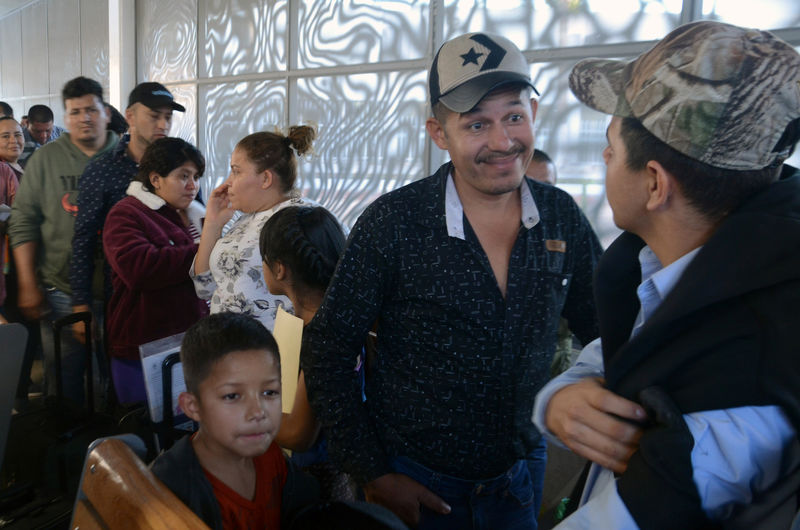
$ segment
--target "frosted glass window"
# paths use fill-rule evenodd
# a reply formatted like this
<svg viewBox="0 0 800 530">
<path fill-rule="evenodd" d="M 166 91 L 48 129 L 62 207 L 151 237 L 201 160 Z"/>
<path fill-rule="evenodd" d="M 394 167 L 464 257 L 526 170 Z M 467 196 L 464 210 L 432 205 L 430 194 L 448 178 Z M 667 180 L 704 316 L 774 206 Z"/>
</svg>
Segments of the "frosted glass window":
<svg viewBox="0 0 800 530">
<path fill-rule="evenodd" d="M 308 0 L 299 5 L 299 17 L 297 61 L 300 68 L 418 59 L 425 56 L 429 35 L 429 3 L 425 1 L 403 0 L 345 0 L 336 2 Z"/>
<path fill-rule="evenodd" d="M 197 0 L 138 0 L 136 4 L 137 10 L 137 31 L 138 71 L 142 80 L 164 82 L 190 80 L 197 78 Z"/>
<path fill-rule="evenodd" d="M 742 26 L 764 29 L 770 29 L 785 28 L 800 25 L 800 3 L 796 0 L 760 0 L 756 3 L 746 2 L 739 0 L 703 0 L 703 17 Z"/>
<path fill-rule="evenodd" d="M 272 131 L 277 127 L 281 128 L 285 127 L 284 113 L 287 99 L 286 83 L 282 81 L 261 81 L 257 82 L 223 83 L 214 85 L 201 85 L 199 99 L 201 138 L 199 147 L 206 157 L 206 176 L 204 184 L 207 193 L 226 179 L 229 172 L 230 157 L 237 142 L 246 135 L 263 130 Z"/>
<path fill-rule="evenodd" d="M 504 35 L 523 49 L 532 49 L 626 42 L 661 38 L 678 24 L 682 6 L 680 0 L 567 0 L 563 1 L 541 0 L 445 0 L 444 32 L 445 40 L 465 32 L 482 31 Z"/>
<path fill-rule="evenodd" d="M 82 75 L 95 79 L 103 85 L 104 93 L 108 96 L 109 86 L 109 47 L 108 24 L 108 0 L 80 0 L 81 28 L 86 29 L 81 32 L 81 67 Z"/>
<path fill-rule="evenodd" d="M 593 110 L 577 100 L 569 89 L 567 80 L 575 61 L 563 61 L 548 63 L 539 63 L 532 65 L 532 78 L 541 95 L 535 125 L 536 132 L 535 143 L 536 147 L 546 152 L 553 160 L 557 168 L 557 185 L 570 193 L 583 210 L 604 245 L 610 243 L 620 232 L 613 223 L 604 191 L 605 165 L 601 154 L 607 143 L 605 135 L 610 116 Z"/>
<path fill-rule="evenodd" d="M 539 53 L 530 67 L 537 87 L 542 93 L 536 125 L 536 145 L 554 157 L 559 171 L 559 185 L 573 195 L 606 244 L 617 234 L 604 194 L 605 167 L 602 160 L 608 116 L 592 111 L 574 99 L 566 84 L 571 66 L 595 45 L 616 44 L 613 54 L 639 53 L 642 41 L 657 40 L 676 27 L 698 4 L 703 17 L 765 27 L 800 27 L 800 4 L 795 0 L 765 0 L 741 15 L 735 0 L 500 0 L 173 0 L 137 0 L 138 80 L 159 80 L 168 84 L 179 100 L 189 101 L 187 115 L 176 117 L 173 133 L 196 142 L 209 159 L 204 194 L 227 177 L 230 154 L 236 142 L 248 133 L 307 122 L 317 123 L 320 131 L 312 156 L 300 163 L 298 184 L 303 194 L 328 206 L 349 226 L 377 196 L 432 173 L 447 156 L 428 139 L 423 126 L 428 115 L 426 77 L 429 62 L 441 42 L 464 32 L 481 31 L 503 34 L 525 51 L 555 50 L 558 60 Z"/>
<path fill-rule="evenodd" d="M 185 84 L 183 85 L 175 85 L 169 86 L 169 90 L 173 94 L 174 100 L 186 108 L 186 112 L 180 112 L 174 111 L 170 136 L 179 137 L 197 146 L 197 138 L 196 134 L 197 126 L 196 122 L 197 110 L 197 87 L 193 84 Z"/>
<path fill-rule="evenodd" d="M 351 226 L 366 206 L 384 193 L 427 175 L 425 167 L 426 72 L 356 74 L 345 76 L 307 78 L 298 80 L 298 122 L 312 122 L 318 124 L 319 136 L 314 145 L 314 155 L 299 165 L 300 186 L 304 195 L 318 201 L 337 214 L 344 224 Z"/>
<path fill-rule="evenodd" d="M 203 76 L 208 77 L 238 75 L 248 73 L 282 70 L 287 69 L 287 35 L 288 5 L 286 1 L 250 0 L 205 0 L 207 15 L 201 22 L 201 35 L 204 35 L 202 64 Z"/>
</svg>

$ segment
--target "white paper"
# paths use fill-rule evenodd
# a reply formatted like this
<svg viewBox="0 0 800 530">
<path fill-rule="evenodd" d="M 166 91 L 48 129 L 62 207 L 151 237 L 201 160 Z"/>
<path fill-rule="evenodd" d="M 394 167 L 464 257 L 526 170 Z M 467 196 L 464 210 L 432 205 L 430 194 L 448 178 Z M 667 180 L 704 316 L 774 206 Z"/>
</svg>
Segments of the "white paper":
<svg viewBox="0 0 800 530">
<path fill-rule="evenodd" d="M 273 333 L 279 348 L 281 363 L 281 384 L 282 412 L 288 414 L 292 412 L 298 381 L 300 364 L 300 355 L 303 327 L 303 320 L 287 312 L 282 308 L 278 308 L 274 325 Z"/>
<path fill-rule="evenodd" d="M 142 364 L 149 410 L 152 421 L 156 423 L 163 421 L 163 406 L 162 365 L 167 356 L 180 351 L 180 347 L 184 332 L 175 335 L 144 344 L 139 347 Z M 182 412 L 178 403 L 178 395 L 186 389 L 183 373 L 180 363 L 172 366 L 172 395 L 173 417 L 179 416 Z"/>
</svg>

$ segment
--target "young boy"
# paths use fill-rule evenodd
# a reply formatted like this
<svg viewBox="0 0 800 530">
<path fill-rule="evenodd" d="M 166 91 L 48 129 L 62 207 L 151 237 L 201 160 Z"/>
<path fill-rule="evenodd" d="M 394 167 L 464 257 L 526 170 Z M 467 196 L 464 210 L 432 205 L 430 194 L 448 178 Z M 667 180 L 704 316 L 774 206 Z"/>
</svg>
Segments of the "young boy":
<svg viewBox="0 0 800 530">
<path fill-rule="evenodd" d="M 180 353 L 187 389 L 179 398 L 181 409 L 201 426 L 196 433 L 182 439 L 155 460 L 151 468 L 155 475 L 212 528 L 278 528 L 299 508 L 318 498 L 318 486 L 314 480 L 294 469 L 273 440 L 280 426 L 281 409 L 280 359 L 275 339 L 259 322 L 245 315 L 232 313 L 218 313 L 199 321 L 186 332 Z"/>
</svg>

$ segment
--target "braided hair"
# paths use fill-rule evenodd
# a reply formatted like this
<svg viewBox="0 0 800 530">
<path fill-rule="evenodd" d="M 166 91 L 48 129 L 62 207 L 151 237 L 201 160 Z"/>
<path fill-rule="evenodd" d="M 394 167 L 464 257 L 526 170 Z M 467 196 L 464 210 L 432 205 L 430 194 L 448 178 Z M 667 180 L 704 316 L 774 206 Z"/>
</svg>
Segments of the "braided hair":
<svg viewBox="0 0 800 530">
<path fill-rule="evenodd" d="M 283 192 L 288 192 L 294 188 L 297 172 L 297 165 L 295 153 L 301 156 L 309 152 L 316 135 L 316 131 L 313 127 L 306 125 L 291 126 L 287 135 L 270 132 L 257 132 L 249 135 L 239 141 L 236 147 L 244 151 L 249 159 L 255 164 L 258 173 L 270 169 L 277 175 Z"/>
<path fill-rule="evenodd" d="M 269 266 L 278 261 L 290 270 L 293 287 L 298 290 L 326 291 L 345 245 L 345 237 L 341 227 L 335 217 L 323 207 L 294 206 L 280 210 L 270 217 L 261 230 L 259 244 L 262 260 Z"/>
</svg>

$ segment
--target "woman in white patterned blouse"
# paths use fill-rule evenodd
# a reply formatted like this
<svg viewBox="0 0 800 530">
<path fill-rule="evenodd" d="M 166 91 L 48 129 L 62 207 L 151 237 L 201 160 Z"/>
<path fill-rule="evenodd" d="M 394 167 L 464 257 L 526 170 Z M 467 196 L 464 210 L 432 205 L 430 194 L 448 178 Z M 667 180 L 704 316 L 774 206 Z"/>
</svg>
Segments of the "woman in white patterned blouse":
<svg viewBox="0 0 800 530">
<path fill-rule="evenodd" d="M 231 157 L 231 172 L 229 178 L 212 192 L 207 204 L 206 215 L 198 251 L 190 272 L 198 297 L 209 300 L 211 313 L 230 311 L 248 314 L 258 319 L 268 329 L 272 331 L 277 308 L 282 307 L 291 312 L 291 304 L 286 296 L 276 296 L 269 293 L 262 276 L 262 264 L 258 246 L 259 233 L 266 220 L 277 211 L 288 206 L 317 205 L 312 201 L 299 197 L 294 187 L 297 169 L 296 156 L 306 154 L 310 149 L 317 132 L 309 126 L 292 126 L 286 136 L 277 133 L 263 132 L 254 133 L 240 140 Z M 223 236 L 223 229 L 237 210 L 242 213 Z"/>
</svg>

